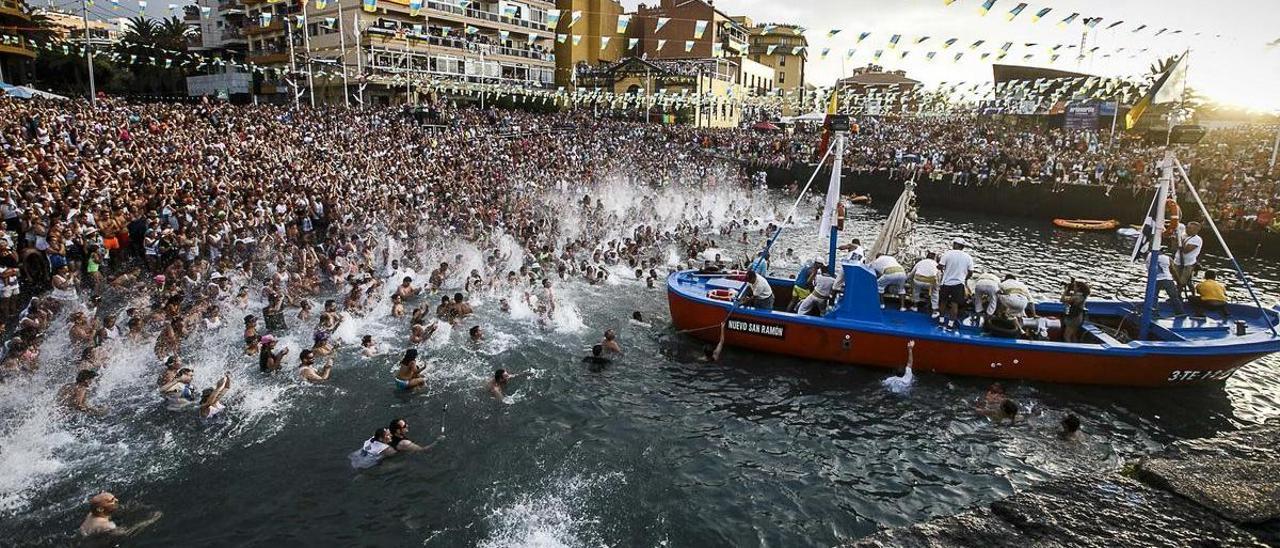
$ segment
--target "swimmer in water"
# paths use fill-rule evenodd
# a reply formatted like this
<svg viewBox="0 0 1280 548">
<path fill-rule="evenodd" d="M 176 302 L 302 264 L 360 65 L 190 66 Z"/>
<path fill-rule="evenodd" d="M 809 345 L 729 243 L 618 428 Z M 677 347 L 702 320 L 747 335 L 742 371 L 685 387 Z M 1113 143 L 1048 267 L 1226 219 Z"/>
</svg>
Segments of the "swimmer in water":
<svg viewBox="0 0 1280 548">
<path fill-rule="evenodd" d="M 89 405 L 87 399 L 91 383 L 98 375 L 95 371 L 86 369 L 77 373 L 75 382 L 64 386 L 60 389 L 59 398 L 64 406 L 77 411 L 98 415 L 106 415 L 106 409 Z"/>
<path fill-rule="evenodd" d="M 513 374 L 508 372 L 504 369 L 496 369 L 493 376 L 488 382 L 486 387 L 494 398 L 501 400 L 505 398 L 505 389 L 509 381 L 519 376 L 518 374 Z"/>
<path fill-rule="evenodd" d="M 90 511 L 79 527 L 79 535 L 86 537 L 102 535 L 127 536 L 146 528 L 160 519 L 162 514 L 156 511 L 142 521 L 130 527 L 119 527 L 112 519 L 112 514 L 116 512 L 119 506 L 119 499 L 109 492 L 103 491 L 89 498 Z"/>
<path fill-rule="evenodd" d="M 398 453 L 391 445 L 393 439 L 389 428 L 378 428 L 373 436 L 364 442 L 362 448 L 350 454 L 349 459 L 353 468 L 361 469 L 370 468 L 377 465 L 383 460 Z"/>
<path fill-rule="evenodd" d="M 257 332 L 257 320 L 255 316 L 251 314 L 245 316 L 243 320 L 244 324 L 243 339 L 246 345 L 245 350 L 245 355 L 253 355 L 258 353 L 259 347 L 259 336 Z"/>
<path fill-rule="evenodd" d="M 315 355 L 323 357 L 331 356 L 334 350 L 327 332 L 317 330 L 313 335 L 313 346 L 311 350 Z"/>
<path fill-rule="evenodd" d="M 260 340 L 259 365 L 261 371 L 268 372 L 279 370 L 283 362 L 283 358 L 289 353 L 288 347 L 279 351 L 274 351 L 277 340 L 273 335 L 263 335 Z"/>
<path fill-rule="evenodd" d="M 426 446 L 419 446 L 408 438 L 409 426 L 404 418 L 397 418 L 389 423 L 388 430 L 392 433 L 392 438 L 389 445 L 399 453 L 414 452 L 422 452 L 430 450 L 445 437 L 443 434 L 437 436 L 436 441 Z"/>
<path fill-rule="evenodd" d="M 164 363 L 165 369 L 159 376 L 157 380 L 157 387 L 163 386 L 175 379 L 179 371 L 182 367 L 181 361 L 179 357 L 175 355 L 166 359 Z"/>
<path fill-rule="evenodd" d="M 312 383 L 324 383 L 329 379 L 332 367 L 332 358 L 328 359 L 325 365 L 318 370 L 315 367 L 315 354 L 311 349 L 303 350 L 300 354 L 300 364 L 298 368 L 298 373 L 302 379 Z"/>
<path fill-rule="evenodd" d="M 481 327 L 478 325 L 473 325 L 469 330 L 469 338 L 472 343 L 478 343 L 483 340 L 484 336 Z"/>
<path fill-rule="evenodd" d="M 438 327 L 439 323 L 434 320 L 429 324 L 422 318 L 417 318 L 412 321 L 410 337 L 409 341 L 411 345 L 416 345 L 426 341 L 435 333 Z"/>
<path fill-rule="evenodd" d="M 633 325 L 640 327 L 650 328 L 653 326 L 645 321 L 640 311 L 633 311 L 633 313 L 630 322 Z"/>
<path fill-rule="evenodd" d="M 1081 430 L 1081 421 L 1075 414 L 1069 414 L 1060 422 L 1061 429 L 1058 434 L 1059 438 L 1065 441 L 1075 442 L 1081 440 L 1084 434 Z"/>
<path fill-rule="evenodd" d="M 401 284 L 396 289 L 394 294 L 402 300 L 412 299 L 422 293 L 422 288 L 415 288 L 412 284 L 412 278 L 406 275 L 402 280 Z"/>
<path fill-rule="evenodd" d="M 166 408 L 171 411 L 181 411 L 189 409 L 198 405 L 198 395 L 192 384 L 194 373 L 191 368 L 181 368 L 173 380 L 158 389 L 165 401 Z"/>
<path fill-rule="evenodd" d="M 205 389 L 202 393 L 199 410 L 199 415 L 202 419 L 209 420 L 214 419 L 225 410 L 225 405 L 220 402 L 222 398 L 231 385 L 230 373 L 228 371 L 218 382 L 214 388 Z"/>
<path fill-rule="evenodd" d="M 394 381 L 396 389 L 410 391 L 423 387 L 426 383 L 426 378 L 421 375 L 427 366 L 426 363 L 420 366 L 417 362 L 418 350 L 415 348 L 411 348 L 406 351 L 404 356 L 400 362 Z"/>
<path fill-rule="evenodd" d="M 608 358 L 604 357 L 604 346 L 600 344 L 592 346 L 591 355 L 582 358 L 582 361 L 590 365 L 599 366 L 608 365 L 612 361 Z"/>
<path fill-rule="evenodd" d="M 603 349 L 611 353 L 615 353 L 620 355 L 623 354 L 622 348 L 616 339 L 616 332 L 612 329 L 608 329 L 603 333 L 603 338 L 599 346 L 603 346 Z"/>
<path fill-rule="evenodd" d="M 987 416 L 992 416 L 999 412 L 999 408 L 1007 398 L 1004 387 L 998 382 L 994 382 L 988 389 L 984 397 L 975 404 L 975 408 L 978 413 Z"/>
<path fill-rule="evenodd" d="M 380 353 L 378 345 L 373 339 L 372 335 L 363 335 L 361 343 L 361 352 L 363 356 L 367 358 L 372 357 Z"/>
<path fill-rule="evenodd" d="M 393 294 L 391 300 L 392 302 L 391 315 L 398 318 L 405 316 L 405 309 L 402 298 L 397 294 Z"/>
</svg>

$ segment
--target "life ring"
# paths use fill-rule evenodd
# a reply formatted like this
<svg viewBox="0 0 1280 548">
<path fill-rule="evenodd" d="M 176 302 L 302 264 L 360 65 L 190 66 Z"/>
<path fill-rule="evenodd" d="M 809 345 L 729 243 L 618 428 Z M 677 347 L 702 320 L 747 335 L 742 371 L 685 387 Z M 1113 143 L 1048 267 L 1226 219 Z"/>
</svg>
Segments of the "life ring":
<svg viewBox="0 0 1280 548">
<path fill-rule="evenodd" d="M 724 289 L 713 289 L 707 292 L 707 297 L 714 300 L 723 301 L 732 301 L 734 297 L 734 292 L 728 289 Z"/>
<path fill-rule="evenodd" d="M 735 281 L 746 281 L 747 271 L 741 270 L 732 270 L 730 271 L 726 271 L 727 279 Z"/>
<path fill-rule="evenodd" d="M 870 195 L 854 195 L 849 201 L 853 204 L 868 204 L 872 203 L 872 199 Z"/>
<path fill-rule="evenodd" d="M 1117 220 L 1097 220 L 1075 219 L 1054 219 L 1053 224 L 1060 228 L 1075 230 L 1095 231 L 1102 230 L 1114 230 L 1120 226 Z"/>
<path fill-rule="evenodd" d="M 1164 236 L 1172 236 L 1176 234 L 1180 223 L 1181 216 L 1180 207 L 1174 199 L 1168 198 L 1165 203 L 1166 224 L 1163 233 Z"/>
</svg>

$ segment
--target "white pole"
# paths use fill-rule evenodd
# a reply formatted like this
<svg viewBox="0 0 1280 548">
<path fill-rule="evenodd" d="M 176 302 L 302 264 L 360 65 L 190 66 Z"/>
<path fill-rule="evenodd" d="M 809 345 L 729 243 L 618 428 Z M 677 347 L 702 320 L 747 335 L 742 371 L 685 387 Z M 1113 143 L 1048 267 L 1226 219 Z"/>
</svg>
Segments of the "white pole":
<svg viewBox="0 0 1280 548">
<path fill-rule="evenodd" d="M 1114 147 L 1115 135 L 1117 123 L 1119 104 L 1119 99 L 1113 98 L 1114 102 L 1113 117 L 1111 127 L 1110 140 L 1109 144 L 1109 148 Z"/>
<path fill-rule="evenodd" d="M 292 32 L 293 22 L 291 17 L 286 13 L 284 17 L 284 24 L 287 31 L 287 35 L 290 63 L 290 75 L 289 79 L 291 91 L 294 97 L 295 109 L 300 108 L 298 86 L 296 80 L 296 60 L 292 36 Z"/>
<path fill-rule="evenodd" d="M 306 55 L 306 64 L 310 101 L 310 105 L 313 109 L 316 105 L 315 100 L 315 91 L 313 73 L 313 67 L 310 47 L 309 46 L 309 25 L 308 8 L 309 0 L 302 0 L 302 29 L 304 37 L 304 48 Z"/>
<path fill-rule="evenodd" d="M 367 84 L 364 79 L 364 75 L 362 61 L 362 48 L 361 33 L 359 23 L 360 12 L 358 9 L 353 15 L 353 23 L 356 33 L 356 39 L 357 73 L 360 83 L 358 90 L 358 100 L 362 108 L 365 104 L 364 99 L 364 90 Z"/>
<path fill-rule="evenodd" d="M 1277 130 L 1276 137 L 1275 141 L 1273 145 L 1273 152 L 1270 160 L 1270 164 L 1269 171 L 1274 171 L 1276 166 L 1277 158 L 1277 154 L 1280 153 L 1280 126 L 1277 126 Z"/>
<path fill-rule="evenodd" d="M 90 34 L 89 25 L 87 17 L 87 0 L 81 0 L 82 13 L 82 17 L 84 28 L 84 39 L 89 85 L 89 99 L 92 106 L 96 107 L 96 87 L 93 64 L 93 59 L 92 46 L 90 40 Z"/>
<path fill-rule="evenodd" d="M 347 74 L 345 36 L 344 21 L 342 9 L 342 0 L 337 0 L 338 31 L 340 35 L 340 63 L 342 70 L 342 76 L 344 104 L 345 108 L 350 108 L 350 98 Z"/>
</svg>

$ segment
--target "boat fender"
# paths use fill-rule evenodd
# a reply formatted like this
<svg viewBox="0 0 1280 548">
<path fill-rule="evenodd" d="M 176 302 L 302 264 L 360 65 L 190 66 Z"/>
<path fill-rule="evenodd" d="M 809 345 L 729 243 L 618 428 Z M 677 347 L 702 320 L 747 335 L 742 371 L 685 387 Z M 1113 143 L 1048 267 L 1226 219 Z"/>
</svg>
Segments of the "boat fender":
<svg viewBox="0 0 1280 548">
<path fill-rule="evenodd" d="M 714 300 L 723 301 L 732 301 L 734 297 L 734 293 L 730 289 L 713 289 L 707 292 L 707 297 Z"/>
<path fill-rule="evenodd" d="M 845 334 L 842 343 L 842 348 L 847 351 L 851 348 L 852 343 L 851 334 Z"/>
</svg>

